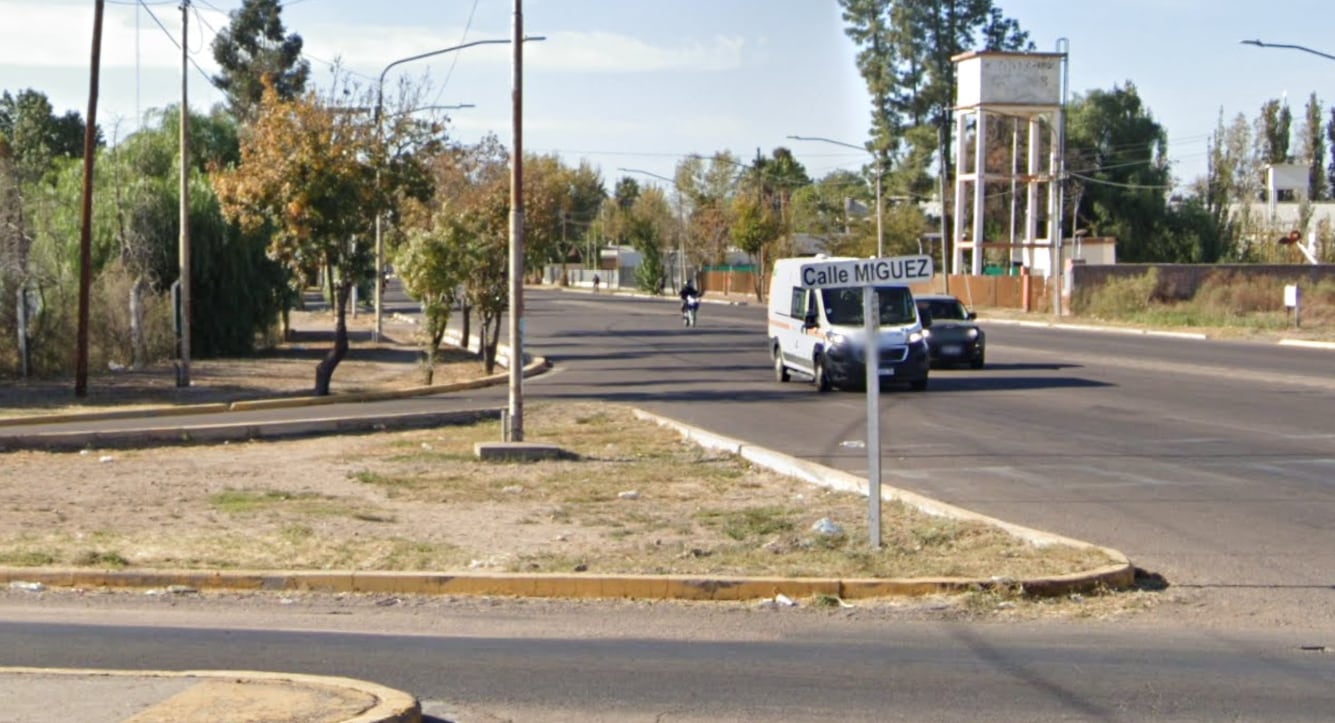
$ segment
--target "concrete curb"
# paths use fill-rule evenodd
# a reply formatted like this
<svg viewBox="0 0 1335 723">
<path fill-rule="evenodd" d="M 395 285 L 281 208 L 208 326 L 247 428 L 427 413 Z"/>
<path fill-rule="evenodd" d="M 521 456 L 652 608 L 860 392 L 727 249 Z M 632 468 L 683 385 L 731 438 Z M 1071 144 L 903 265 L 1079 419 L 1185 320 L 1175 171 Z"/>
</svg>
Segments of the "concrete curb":
<svg viewBox="0 0 1335 723">
<path fill-rule="evenodd" d="M 249 422 L 193 427 L 178 426 L 150 427 L 100 432 L 91 431 L 41 432 L 13 435 L 0 435 L 0 450 L 27 449 L 60 450 L 105 449 L 123 449 L 168 444 L 212 443 L 259 440 L 268 440 L 325 434 L 352 433 L 415 428 L 451 424 L 463 424 L 500 417 L 501 408 L 460 410 L 429 413 L 413 412 L 369 418 L 361 417 L 337 417 L 284 421 Z"/>
<path fill-rule="evenodd" d="M 76 679 L 159 680 L 196 680 L 208 686 L 206 691 L 191 696 L 191 691 L 169 697 L 128 720 L 141 723 L 182 720 L 181 715 L 190 715 L 189 719 L 201 719 L 193 716 L 208 713 L 241 715 L 250 699 L 246 689 L 257 684 L 277 687 L 275 699 L 268 702 L 286 708 L 292 720 L 337 720 L 341 723 L 421 723 L 420 703 L 408 693 L 366 681 L 340 677 L 252 671 L 201 670 L 183 671 L 147 670 L 54 669 L 15 667 L 0 667 L 0 679 L 40 685 L 43 679 L 59 679 L 61 686 L 71 685 Z M 301 710 L 311 704 L 304 692 L 354 699 L 339 706 L 313 705 L 320 710 Z M 341 713 L 340 708 L 347 708 L 346 718 L 331 718 Z"/>
<path fill-rule="evenodd" d="M 299 571 L 133 570 L 105 571 L 47 568 L 0 568 L 0 583 L 78 589 L 110 588 L 161 589 L 173 594 L 189 594 L 204 590 L 461 596 L 584 599 L 621 599 L 738 602 L 770 598 L 782 594 L 794 599 L 823 596 L 847 599 L 902 597 L 1021 586 L 1027 595 L 1045 597 L 1129 587 L 1135 575 L 1128 562 L 1090 571 L 1021 580 L 985 578 L 790 578 L 776 577 L 598 574 L 440 573 L 411 573 L 368 571 Z"/>
<path fill-rule="evenodd" d="M 1038 547 L 1058 545 L 1099 551 L 1114 562 L 1108 566 L 1094 570 L 1047 578 L 1021 581 L 1027 593 L 1043 596 L 1057 595 L 1106 587 L 1116 589 L 1128 587 L 1134 582 L 1134 567 L 1126 556 L 1117 550 L 1007 522 L 903 490 L 882 485 L 882 499 L 902 502 L 926 514 L 960 520 L 978 522 L 1001 529 Z M 736 454 L 761 467 L 817 485 L 867 495 L 867 481 L 847 473 L 711 432 L 638 409 L 634 411 L 637 417 L 677 431 L 685 438 L 704 447 Z M 971 580 L 966 587 L 987 586 L 995 581 Z"/>
<path fill-rule="evenodd" d="M 1098 333 L 1121 334 L 1195 340 L 1220 340 L 1203 333 L 1170 331 L 1154 329 L 1076 324 L 1071 323 L 988 318 L 980 319 L 980 323 L 991 325 L 1003 325 L 1033 328 L 1043 328 Z M 1288 346 L 1335 351 L 1335 341 L 1322 341 L 1286 338 L 1282 338 L 1274 344 L 1281 346 Z"/>
<path fill-rule="evenodd" d="M 1285 338 L 1278 341 L 1279 345 L 1328 350 L 1335 350 L 1335 342 L 1314 341 L 1310 340 L 1292 339 Z"/>
<path fill-rule="evenodd" d="M 101 412 L 84 412 L 0 418 L 0 427 L 21 427 L 87 421 L 105 421 L 125 419 L 151 419 L 244 411 L 303 407 L 412 398 L 481 388 L 506 383 L 508 379 L 508 372 L 460 382 L 413 387 L 402 389 L 316 396 L 288 397 L 193 405 L 150 407 L 134 410 L 121 410 Z M 522 373 L 525 378 L 539 374 L 549 369 L 551 365 L 547 359 L 537 356 L 526 365 Z M 508 354 L 503 362 L 498 351 L 498 362 L 505 366 Z M 0 436 L 0 449 L 5 445 L 6 439 Z M 158 438 L 153 441 L 173 441 L 168 439 Z M 174 441 L 191 441 L 178 438 Z M 22 435 L 28 437 L 41 435 Z"/>
</svg>

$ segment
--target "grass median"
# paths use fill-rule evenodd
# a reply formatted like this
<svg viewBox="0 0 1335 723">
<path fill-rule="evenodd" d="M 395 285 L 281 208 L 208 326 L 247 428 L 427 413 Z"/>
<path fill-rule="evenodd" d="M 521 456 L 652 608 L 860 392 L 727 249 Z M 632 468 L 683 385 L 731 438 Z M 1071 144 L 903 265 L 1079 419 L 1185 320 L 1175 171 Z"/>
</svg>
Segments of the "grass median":
<svg viewBox="0 0 1335 723">
<path fill-rule="evenodd" d="M 881 550 L 867 547 L 866 497 L 812 486 L 682 440 L 676 433 L 637 419 L 628 408 L 602 404 L 536 404 L 526 410 L 526 439 L 560 445 L 570 458 L 528 463 L 480 461 L 474 454 L 474 443 L 500 439 L 499 423 L 342 437 L 82 453 L 11 452 L 0 470 L 0 565 L 154 569 L 214 569 L 557 572 L 561 573 L 903 578 L 907 577 L 1030 578 L 1092 570 L 1112 562 L 1097 550 L 1057 545 L 1038 547 L 984 523 L 930 516 L 898 503 L 884 503 Z"/>
</svg>

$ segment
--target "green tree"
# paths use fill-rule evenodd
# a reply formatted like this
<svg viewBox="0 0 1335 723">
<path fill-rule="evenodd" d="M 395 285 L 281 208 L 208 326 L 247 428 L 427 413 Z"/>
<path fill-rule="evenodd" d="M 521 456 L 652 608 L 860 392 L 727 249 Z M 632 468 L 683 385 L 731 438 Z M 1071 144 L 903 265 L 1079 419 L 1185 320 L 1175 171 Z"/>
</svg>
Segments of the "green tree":
<svg viewBox="0 0 1335 723">
<path fill-rule="evenodd" d="M 1287 102 L 1276 99 L 1271 99 L 1263 104 L 1257 121 L 1258 127 L 1256 136 L 1261 162 L 1267 164 L 1280 164 L 1289 162 L 1291 158 L 1289 152 L 1292 118 Z"/>
<path fill-rule="evenodd" d="M 70 111 L 60 117 L 56 115 L 46 95 L 38 90 L 26 89 L 13 96 L 7 91 L 0 95 L 0 136 L 8 141 L 15 172 L 21 185 L 36 183 L 50 169 L 54 160 L 60 158 L 83 158 L 85 124 L 77 112 Z M 95 147 L 104 145 L 100 130 L 95 137 Z"/>
<path fill-rule="evenodd" d="M 664 263 L 665 254 L 663 248 L 666 237 L 665 229 L 671 228 L 673 223 L 671 209 L 663 191 L 655 187 L 650 187 L 641 191 L 636 197 L 627 215 L 625 231 L 628 240 L 641 256 L 641 260 L 635 272 L 637 286 L 644 291 L 655 294 L 659 293 L 666 283 L 667 275 Z"/>
<path fill-rule="evenodd" d="M 1330 108 L 1330 117 L 1326 127 L 1326 136 L 1328 143 L 1327 147 L 1330 153 L 1330 161 L 1327 167 L 1327 187 L 1331 192 L 1333 197 L 1335 197 L 1335 107 Z"/>
<path fill-rule="evenodd" d="M 947 175 L 953 162 L 950 124 L 956 80 L 952 57 L 968 50 L 1021 50 L 1033 47 L 1015 19 L 1005 17 L 993 0 L 839 0 L 847 34 L 858 47 L 857 65 L 868 87 L 873 104 L 870 148 L 886 171 L 890 171 L 890 158 L 899 158 L 900 171 L 916 193 L 930 190 L 926 167 L 937 146 L 946 160 Z M 920 129 L 910 137 L 909 129 Z"/>
<path fill-rule="evenodd" d="M 1315 92 L 1312 92 L 1305 109 L 1303 126 L 1301 132 L 1301 139 L 1300 153 L 1302 161 L 1308 165 L 1309 175 L 1307 199 L 1311 201 L 1325 200 L 1330 197 L 1324 165 L 1326 152 L 1324 129 L 1322 123 L 1323 109 L 1320 101 Z"/>
<path fill-rule="evenodd" d="M 732 211 L 731 238 L 733 245 L 759 261 L 757 268 L 763 270 L 767 261 L 766 252 L 774 243 L 781 233 L 783 225 L 777 211 L 766 202 L 764 198 L 749 194 L 740 194 L 734 199 Z M 764 301 L 762 280 L 768 276 L 761 273 L 756 273 L 754 290 L 758 300 Z"/>
<path fill-rule="evenodd" d="M 334 345 L 316 368 L 315 395 L 328 395 L 333 372 L 347 353 L 349 345 L 346 321 L 347 306 L 353 286 L 373 276 L 374 252 L 372 215 L 365 210 L 384 207 L 375 176 L 375 159 L 379 147 L 372 124 L 362 117 L 328 106 L 313 94 L 294 100 L 283 100 L 271 86 L 263 95 L 252 130 L 242 139 L 240 164 L 214 174 L 213 181 L 224 215 L 249 233 L 267 227 L 273 230 L 268 252 L 301 278 L 323 268 L 329 275 L 336 320 Z"/>
<path fill-rule="evenodd" d="M 431 228 L 410 230 L 406 242 L 398 250 L 393 262 L 407 294 L 420 302 L 424 319 L 422 340 L 427 384 L 432 384 L 440 346 L 447 330 L 452 308 L 460 301 L 470 262 L 466 252 L 472 242 L 471 231 L 463 218 L 441 214 Z"/>
<path fill-rule="evenodd" d="M 1111 91 L 1097 90 L 1075 97 L 1067 110 L 1067 164 L 1072 176 L 1085 182 L 1077 213 L 1081 224 L 1089 228 L 1092 234 L 1117 237 L 1119 258 L 1131 262 L 1172 261 L 1174 254 L 1160 246 L 1159 230 L 1167 212 L 1166 195 L 1172 180 L 1166 156 L 1166 134 L 1143 103 L 1133 83 L 1129 82 L 1123 87 L 1115 86 Z"/>
<path fill-rule="evenodd" d="M 212 80 L 226 95 L 231 111 L 240 119 L 247 121 L 251 119 L 264 94 L 266 81 L 281 99 L 290 101 L 300 96 L 305 90 L 309 74 L 309 63 L 301 58 L 303 42 L 299 34 L 287 34 L 281 17 L 283 6 L 281 0 L 243 0 L 241 7 L 229 13 L 230 23 L 215 38 L 212 44 L 213 56 L 222 71 Z"/>
<path fill-rule="evenodd" d="M 764 280 L 768 278 L 773 259 L 791 252 L 791 244 L 785 243 L 792 231 L 792 198 L 795 191 L 811 183 L 805 169 L 795 158 L 789 148 L 777 147 L 768 158 L 757 154 L 750 167 L 743 171 L 732 211 L 732 227 L 733 244 L 751 256 L 756 263 L 757 273 L 753 275 L 757 298 L 763 301 Z"/>
</svg>

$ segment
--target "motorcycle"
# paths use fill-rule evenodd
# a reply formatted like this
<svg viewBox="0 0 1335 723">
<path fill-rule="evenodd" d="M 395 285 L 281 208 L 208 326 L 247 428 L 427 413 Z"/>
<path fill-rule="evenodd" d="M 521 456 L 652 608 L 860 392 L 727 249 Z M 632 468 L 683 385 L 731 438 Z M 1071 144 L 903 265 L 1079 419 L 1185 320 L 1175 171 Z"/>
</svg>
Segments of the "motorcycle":
<svg viewBox="0 0 1335 723">
<path fill-rule="evenodd" d="M 699 298 L 695 296 L 687 296 L 683 304 L 682 313 L 684 326 L 693 327 L 696 325 L 698 309 L 700 304 Z"/>
</svg>

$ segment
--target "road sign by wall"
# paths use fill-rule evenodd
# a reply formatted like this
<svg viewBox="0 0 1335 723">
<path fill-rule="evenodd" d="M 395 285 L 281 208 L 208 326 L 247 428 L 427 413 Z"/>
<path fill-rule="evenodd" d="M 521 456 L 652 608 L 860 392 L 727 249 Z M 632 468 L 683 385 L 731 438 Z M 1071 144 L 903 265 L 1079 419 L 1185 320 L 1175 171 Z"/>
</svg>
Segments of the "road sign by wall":
<svg viewBox="0 0 1335 723">
<path fill-rule="evenodd" d="M 822 261 L 815 261 L 801 265 L 799 281 L 803 288 L 837 288 L 911 284 L 931 281 L 934 273 L 932 258 L 926 255 Z"/>
</svg>

